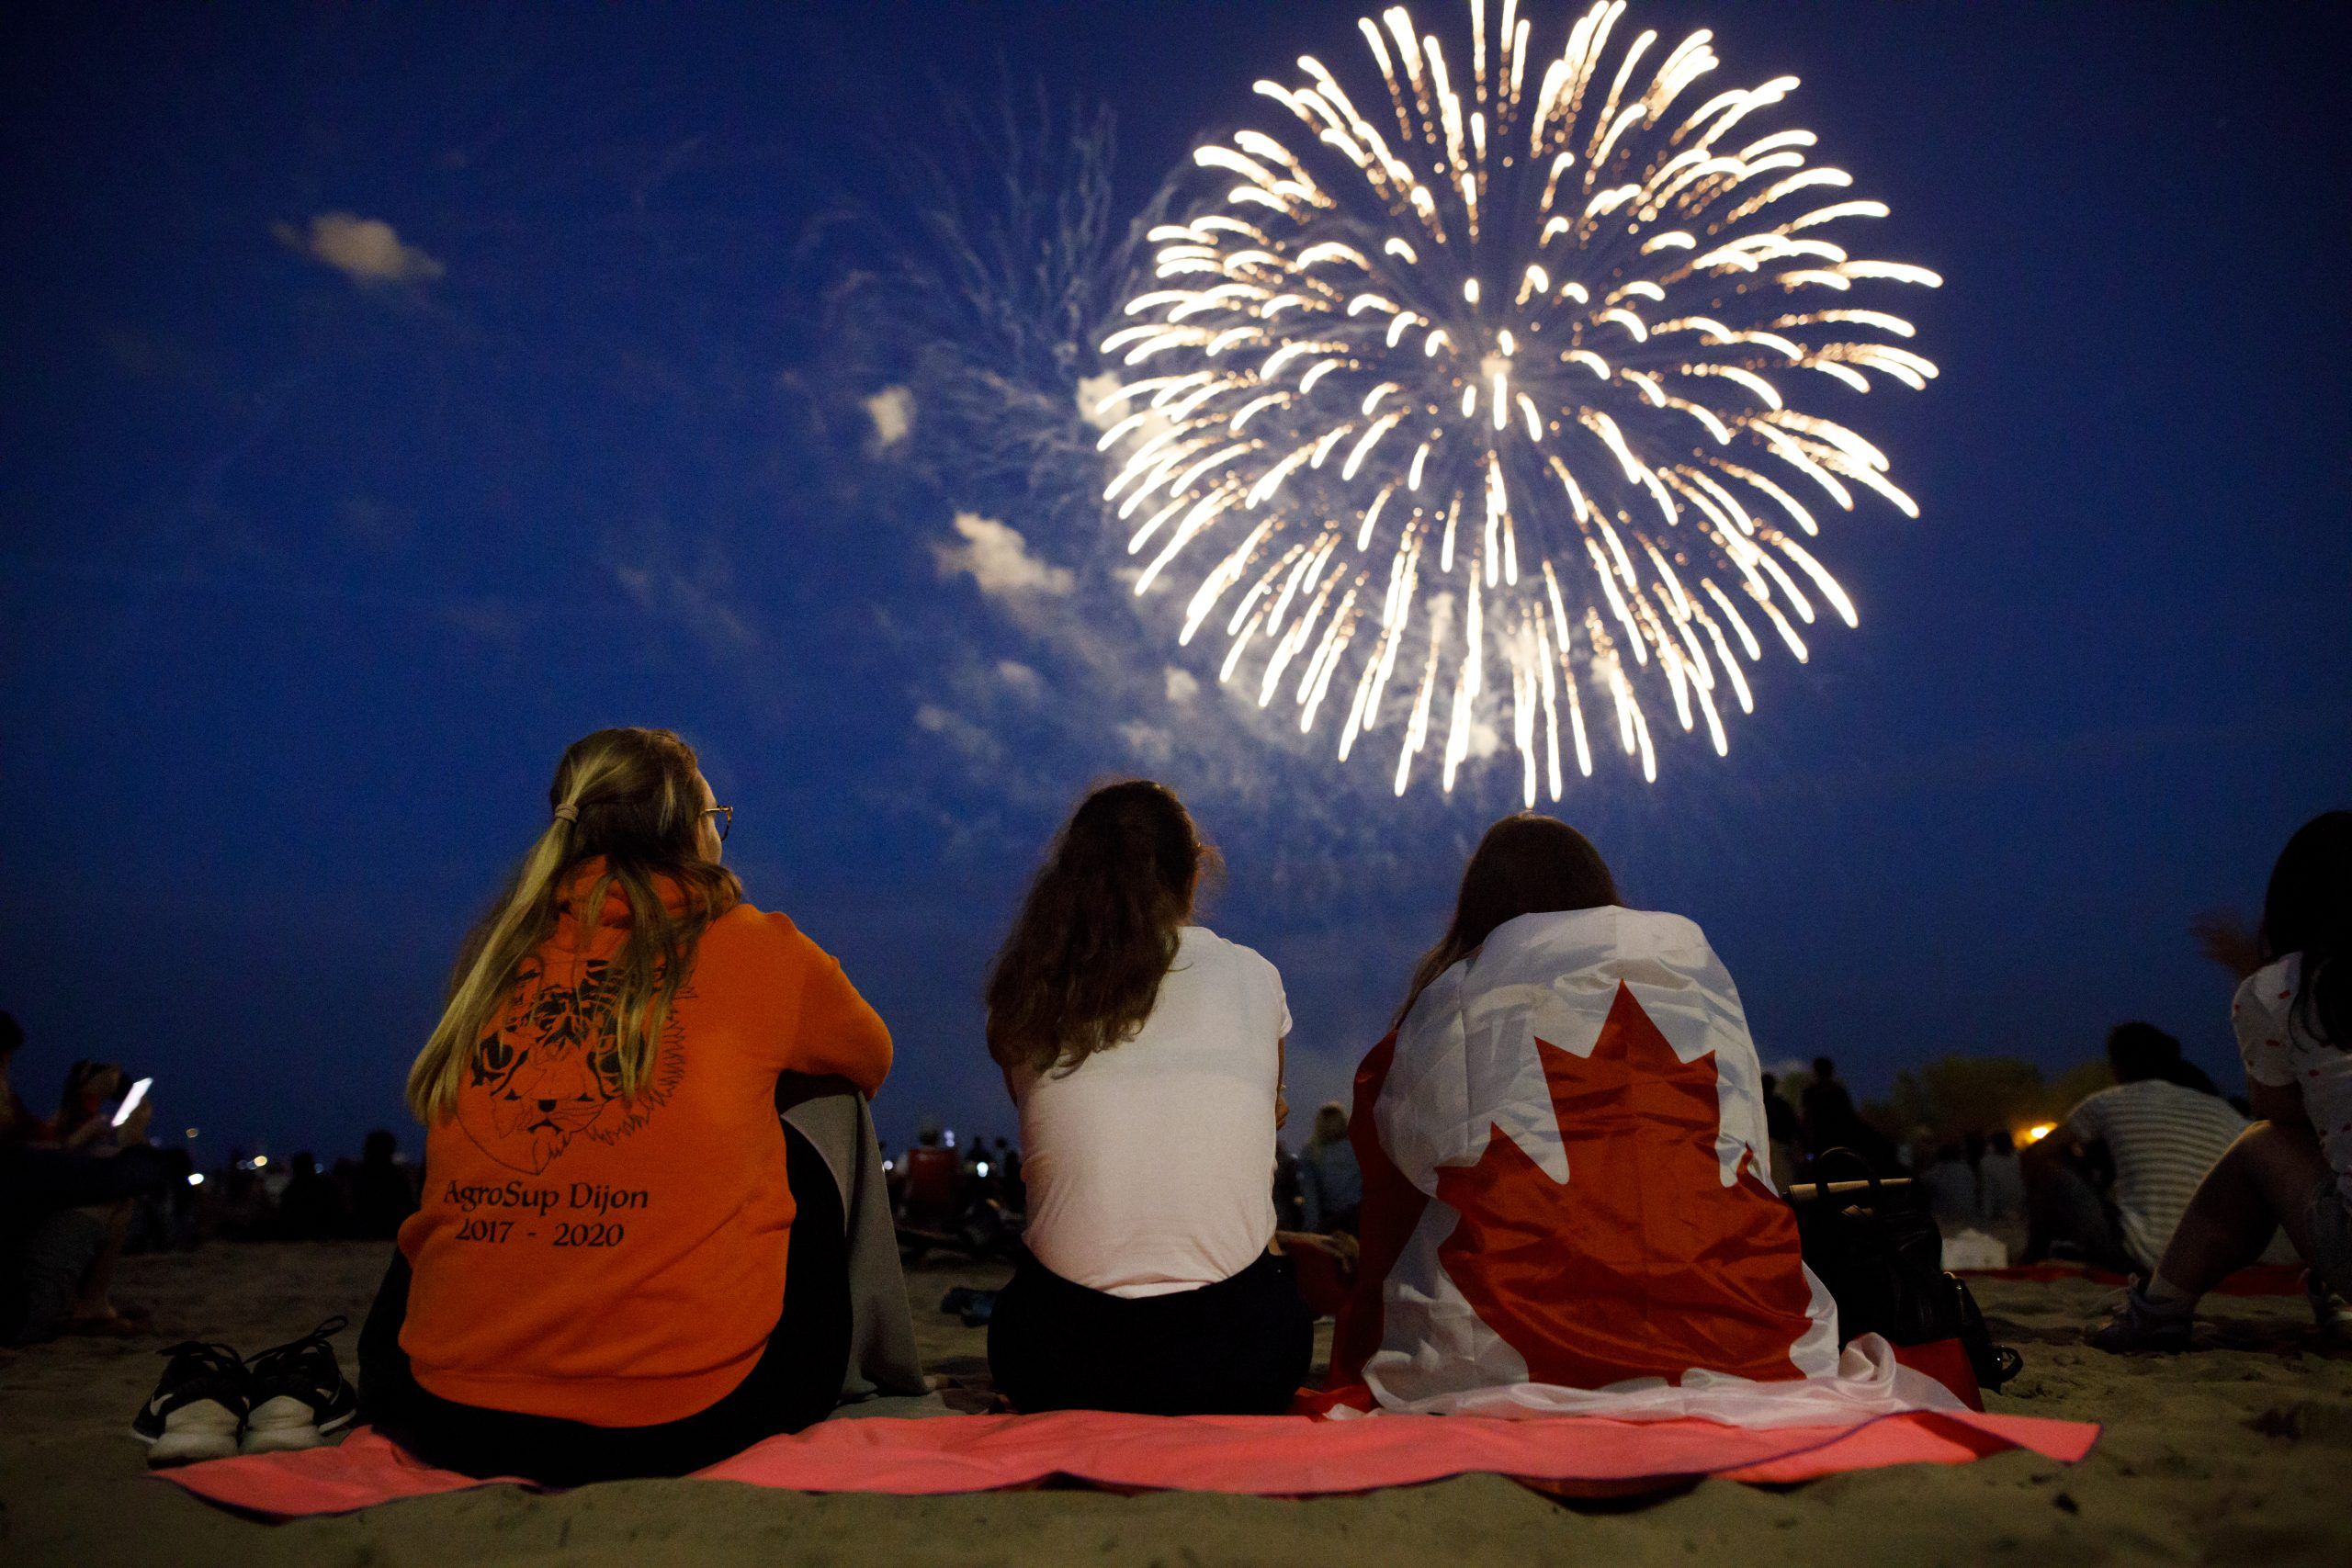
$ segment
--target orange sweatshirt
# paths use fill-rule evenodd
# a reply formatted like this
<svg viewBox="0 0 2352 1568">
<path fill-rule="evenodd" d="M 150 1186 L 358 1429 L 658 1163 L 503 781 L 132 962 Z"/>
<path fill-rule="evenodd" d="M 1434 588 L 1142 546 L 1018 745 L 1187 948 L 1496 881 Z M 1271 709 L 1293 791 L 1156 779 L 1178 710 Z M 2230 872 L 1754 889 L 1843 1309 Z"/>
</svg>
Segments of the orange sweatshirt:
<svg viewBox="0 0 2352 1568">
<path fill-rule="evenodd" d="M 704 1410 L 742 1382 L 780 1318 L 793 1202 L 773 1092 L 780 1071 L 842 1075 L 871 1096 L 890 1066 L 888 1031 L 831 959 L 784 916 L 740 905 L 707 928 L 649 1074 L 634 1101 L 622 1099 L 610 1056 L 610 1003 L 602 978 L 630 919 L 617 889 L 586 931 L 569 904 L 552 938 L 527 962 L 500 1025 L 474 1048 L 453 1116 L 427 1130 L 424 1202 L 399 1237 L 414 1274 L 400 1342 L 427 1392 L 463 1404 L 617 1427 L 669 1422 Z M 594 867 L 571 884 L 582 897 Z"/>
</svg>

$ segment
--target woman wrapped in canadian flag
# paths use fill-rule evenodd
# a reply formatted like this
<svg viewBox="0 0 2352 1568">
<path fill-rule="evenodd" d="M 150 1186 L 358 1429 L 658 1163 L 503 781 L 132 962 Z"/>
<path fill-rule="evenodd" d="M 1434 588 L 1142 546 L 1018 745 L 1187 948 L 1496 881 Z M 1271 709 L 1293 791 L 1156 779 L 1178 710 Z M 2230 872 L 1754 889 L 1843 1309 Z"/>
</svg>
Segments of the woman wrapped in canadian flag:
<svg viewBox="0 0 2352 1568">
<path fill-rule="evenodd" d="M 1759 1066 L 1734 983 L 1690 920 L 1623 908 L 1611 871 L 1592 845 L 1565 822 L 1532 813 L 1497 822 L 1472 855 L 1449 931 L 1419 964 L 1395 1028 L 1359 1068 L 1351 1132 L 1363 1169 L 1362 1254 L 1354 1293 L 1340 1319 L 1329 1386 L 1335 1405 L 1427 1412 L 1585 1412 L 1622 1417 L 1701 1416 L 1747 1425 L 1793 1424 L 1958 1402 L 1924 1376 L 1896 1365 L 1883 1340 L 1865 1335 L 1841 1353 L 1834 1303 L 1802 1261 L 1791 1211 L 1771 1188 Z"/>
</svg>

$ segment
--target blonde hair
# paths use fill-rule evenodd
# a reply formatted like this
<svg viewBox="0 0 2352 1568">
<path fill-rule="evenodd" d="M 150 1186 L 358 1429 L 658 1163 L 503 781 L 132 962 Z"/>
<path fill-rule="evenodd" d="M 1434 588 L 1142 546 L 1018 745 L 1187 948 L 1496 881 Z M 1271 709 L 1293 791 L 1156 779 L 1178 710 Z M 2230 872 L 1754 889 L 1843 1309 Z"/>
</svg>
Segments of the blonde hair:
<svg viewBox="0 0 2352 1568">
<path fill-rule="evenodd" d="M 553 933 L 575 871 L 594 860 L 605 863 L 575 903 L 585 944 L 611 888 L 622 892 L 631 914 L 627 939 L 611 962 L 612 1032 L 623 1097 L 633 1098 L 649 1071 L 703 929 L 741 899 L 735 875 L 700 855 L 699 765 L 692 748 L 672 730 L 624 728 L 600 730 L 573 743 L 560 762 L 548 794 L 553 815 L 492 908 L 461 946 L 443 1015 L 410 1068 L 405 1097 L 414 1116 L 428 1124 L 450 1114 L 474 1051 L 495 1029 L 525 961 Z M 657 877 L 685 896 L 682 911 L 666 907 Z"/>
</svg>

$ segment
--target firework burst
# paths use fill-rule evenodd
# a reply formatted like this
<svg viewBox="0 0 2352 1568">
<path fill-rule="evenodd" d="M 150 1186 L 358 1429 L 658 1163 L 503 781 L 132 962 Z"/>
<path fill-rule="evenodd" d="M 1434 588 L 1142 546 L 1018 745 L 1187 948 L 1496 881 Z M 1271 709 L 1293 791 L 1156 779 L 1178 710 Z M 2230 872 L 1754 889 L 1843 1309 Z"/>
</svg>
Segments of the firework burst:
<svg viewBox="0 0 2352 1568">
<path fill-rule="evenodd" d="M 1360 25 L 1378 76 L 1360 98 L 1312 56 L 1296 85 L 1256 84 L 1293 121 L 1284 135 L 1246 129 L 1193 159 L 1230 188 L 1150 231 L 1154 272 L 1102 344 L 1123 378 L 1097 412 L 1122 461 L 1106 494 L 1142 564 L 1136 592 L 1198 565 L 1179 640 L 1212 627 L 1228 638 L 1220 678 L 1296 702 L 1302 732 L 1330 717 L 1342 760 L 1383 728 L 1396 731 L 1396 792 L 1434 746 L 1446 790 L 1471 756 L 1515 745 L 1527 802 L 1565 790 L 1564 753 L 1585 777 L 1610 741 L 1655 780 L 1654 708 L 1726 752 L 1725 714 L 1754 708 L 1747 667 L 1776 641 L 1799 661 L 1823 610 L 1854 626 L 1855 607 L 1808 547 L 1822 502 L 1850 511 L 1864 490 L 1917 517 L 1881 451 L 1849 427 L 1798 406 L 1815 388 L 1861 394 L 1882 380 L 1920 389 L 1936 367 L 1902 345 L 1913 326 L 1855 298 L 1876 285 L 1938 285 L 1925 268 L 1856 257 L 1838 238 L 1886 207 L 1846 196 L 1849 175 L 1812 163 L 1813 133 L 1747 125 L 1797 86 L 1793 77 L 1705 95 L 1716 61 L 1704 30 L 1661 53 L 1648 30 L 1611 53 L 1623 0 L 1600 5 L 1575 23 L 1557 57 L 1538 58 L 1518 3 L 1472 3 L 1467 62 L 1396 7 Z"/>
</svg>

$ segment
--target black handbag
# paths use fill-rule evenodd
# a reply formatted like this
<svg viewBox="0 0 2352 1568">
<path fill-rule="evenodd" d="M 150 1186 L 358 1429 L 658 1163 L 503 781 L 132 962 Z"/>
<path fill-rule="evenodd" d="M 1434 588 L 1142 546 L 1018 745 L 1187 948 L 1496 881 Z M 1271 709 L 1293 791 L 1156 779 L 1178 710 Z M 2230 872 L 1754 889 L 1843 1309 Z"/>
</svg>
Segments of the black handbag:
<svg viewBox="0 0 2352 1568">
<path fill-rule="evenodd" d="M 1829 1292 L 1838 1307 L 1841 1345 L 1864 1333 L 1879 1333 L 1894 1346 L 1908 1347 L 1958 1339 L 1981 1388 L 1996 1389 L 2018 1374 L 2023 1360 L 2015 1348 L 1993 1344 L 1983 1316 L 1965 1283 L 1941 1268 L 1942 1238 L 1933 1215 L 1903 1190 L 1891 1192 L 1869 1162 L 1854 1150 L 1838 1147 L 1815 1159 L 1811 1195 L 1791 1194 L 1804 1260 Z M 1857 1179 L 1836 1183 L 1832 1171 L 1850 1165 Z"/>
</svg>

